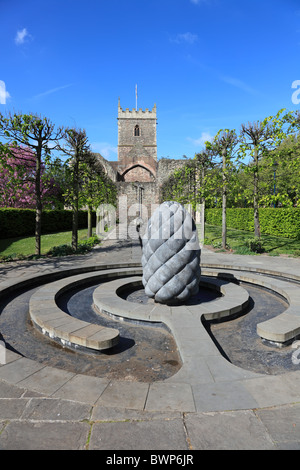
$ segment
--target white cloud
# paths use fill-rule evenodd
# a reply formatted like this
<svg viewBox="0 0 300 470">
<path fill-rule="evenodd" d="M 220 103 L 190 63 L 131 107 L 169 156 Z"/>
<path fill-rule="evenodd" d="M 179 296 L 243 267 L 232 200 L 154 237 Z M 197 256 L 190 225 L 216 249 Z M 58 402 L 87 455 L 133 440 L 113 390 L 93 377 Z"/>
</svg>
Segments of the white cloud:
<svg viewBox="0 0 300 470">
<path fill-rule="evenodd" d="M 5 82 L 1 80 L 0 81 L 0 104 L 6 104 L 6 100 L 11 97 L 10 96 L 10 95 L 6 90 Z"/>
<path fill-rule="evenodd" d="M 257 94 L 257 91 L 253 88 L 248 85 L 244 82 L 236 78 L 228 76 L 222 76 L 221 79 L 222 80 L 225 82 L 250 94 L 255 95 Z"/>
<path fill-rule="evenodd" d="M 179 34 L 175 37 L 170 39 L 171 42 L 179 44 L 186 43 L 191 44 L 195 43 L 198 39 L 198 35 L 190 32 L 186 32 L 186 33 Z"/>
<path fill-rule="evenodd" d="M 91 144 L 91 148 L 93 152 L 100 153 L 104 158 L 108 159 L 115 156 L 118 152 L 118 148 L 106 142 L 92 142 Z"/>
<path fill-rule="evenodd" d="M 193 145 L 197 147 L 200 146 L 204 146 L 204 145 L 206 141 L 210 141 L 212 140 L 214 136 L 213 136 L 208 132 L 202 132 L 201 136 L 200 137 L 195 139 L 188 137 L 187 140 L 189 140 Z"/>
<path fill-rule="evenodd" d="M 22 44 L 27 40 L 31 38 L 31 36 L 28 32 L 26 28 L 22 28 L 24 29 L 17 31 L 17 33 L 15 37 L 15 42 L 17 45 L 21 45 Z"/>
<path fill-rule="evenodd" d="M 73 85 L 72 84 L 69 84 L 65 85 L 51 89 L 48 90 L 39 94 L 35 95 L 34 98 L 40 98 L 56 92 L 69 87 Z"/>
</svg>

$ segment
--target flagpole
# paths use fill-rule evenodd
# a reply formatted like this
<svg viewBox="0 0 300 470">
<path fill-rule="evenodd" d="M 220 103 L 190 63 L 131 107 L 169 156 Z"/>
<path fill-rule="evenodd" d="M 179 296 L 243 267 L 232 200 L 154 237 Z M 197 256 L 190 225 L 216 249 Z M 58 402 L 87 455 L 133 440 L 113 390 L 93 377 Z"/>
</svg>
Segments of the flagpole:
<svg viewBox="0 0 300 470">
<path fill-rule="evenodd" d="M 136 112 L 137 110 L 137 83 L 136 85 L 136 89 L 135 87 L 136 95 Z"/>
</svg>

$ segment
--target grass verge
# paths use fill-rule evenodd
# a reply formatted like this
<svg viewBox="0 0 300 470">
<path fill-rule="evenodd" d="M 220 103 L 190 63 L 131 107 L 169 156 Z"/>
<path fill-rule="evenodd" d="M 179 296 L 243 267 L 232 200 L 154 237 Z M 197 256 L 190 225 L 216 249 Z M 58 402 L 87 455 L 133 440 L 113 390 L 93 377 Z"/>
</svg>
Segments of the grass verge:
<svg viewBox="0 0 300 470">
<path fill-rule="evenodd" d="M 294 257 L 300 257 L 300 239 L 292 239 L 268 235 L 261 235 L 261 243 L 264 253 L 272 256 L 287 255 Z M 254 241 L 254 236 L 253 232 L 250 232 L 227 228 L 227 248 L 237 254 L 259 254 L 249 248 L 249 241 Z M 205 229 L 205 245 L 211 245 L 215 250 L 222 251 L 222 230 L 220 226 L 215 226 L 206 224 Z"/>
<path fill-rule="evenodd" d="M 24 238 L 12 238 L 0 240 L 0 261 L 10 261 L 16 259 L 25 259 L 30 257 L 34 257 L 35 247 L 35 237 L 26 237 Z M 61 232 L 42 235 L 41 240 L 41 255 L 51 254 L 53 256 L 63 256 L 67 254 L 71 254 L 70 245 L 71 247 L 72 234 L 71 230 L 66 232 Z M 95 236 L 90 239 L 87 238 L 87 229 L 80 229 L 78 232 L 78 240 L 80 249 L 78 251 L 82 253 L 88 250 L 99 241 Z"/>
</svg>

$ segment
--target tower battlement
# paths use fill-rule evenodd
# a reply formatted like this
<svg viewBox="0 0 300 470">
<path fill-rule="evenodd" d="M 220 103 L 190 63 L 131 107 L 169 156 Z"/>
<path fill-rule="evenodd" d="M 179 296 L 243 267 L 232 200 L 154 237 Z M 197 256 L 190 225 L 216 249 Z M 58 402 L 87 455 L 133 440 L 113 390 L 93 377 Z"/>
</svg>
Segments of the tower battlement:
<svg viewBox="0 0 300 470">
<path fill-rule="evenodd" d="M 142 108 L 137 109 L 133 108 L 131 111 L 129 108 L 123 109 L 122 108 L 120 104 L 120 100 L 119 99 L 118 108 L 118 118 L 131 119 L 145 119 L 149 118 L 152 119 L 156 119 L 156 105 L 155 103 L 152 109 L 153 110 L 149 110 L 147 107 L 144 111 Z"/>
</svg>

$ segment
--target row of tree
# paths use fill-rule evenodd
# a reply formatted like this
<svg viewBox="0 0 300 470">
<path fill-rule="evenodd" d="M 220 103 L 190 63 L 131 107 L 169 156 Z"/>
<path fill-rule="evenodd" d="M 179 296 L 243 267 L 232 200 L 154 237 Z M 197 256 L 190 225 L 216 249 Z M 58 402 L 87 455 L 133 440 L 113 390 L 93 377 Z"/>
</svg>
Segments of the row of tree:
<svg viewBox="0 0 300 470">
<path fill-rule="evenodd" d="M 226 210 L 228 203 L 233 207 L 243 207 L 252 205 L 254 209 L 254 218 L 255 236 L 260 238 L 259 206 L 297 205 L 300 187 L 300 113 L 281 110 L 275 115 L 252 123 L 242 124 L 239 134 L 235 130 L 225 129 L 220 130 L 212 140 L 205 143 L 205 148 L 178 170 L 165 182 L 162 193 L 162 200 L 174 199 L 184 204 L 191 203 L 195 211 L 198 205 L 222 206 L 222 245 L 226 249 Z"/>
<path fill-rule="evenodd" d="M 36 211 L 35 234 L 35 253 L 40 256 L 41 250 L 41 237 L 42 229 L 41 224 L 43 207 L 60 204 L 71 208 L 73 212 L 72 233 L 72 246 L 76 251 L 78 244 L 78 212 L 81 207 L 88 207 L 88 235 L 92 236 L 92 211 L 102 203 L 116 204 L 116 186 L 106 174 L 104 169 L 96 155 L 91 152 L 85 130 L 80 129 L 60 127 L 56 129 L 54 124 L 48 118 L 35 115 L 10 113 L 6 116 L 0 114 L 0 135 L 6 140 L 0 144 L 0 194 L 1 206 L 10 207 L 34 207 Z M 52 156 L 57 151 L 61 152 L 63 159 Z"/>
</svg>

